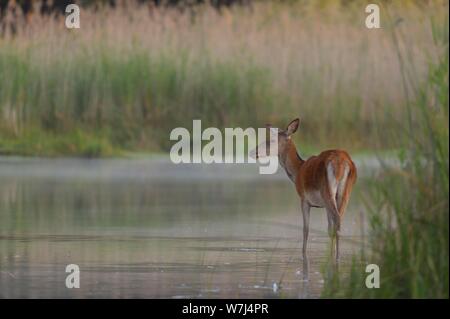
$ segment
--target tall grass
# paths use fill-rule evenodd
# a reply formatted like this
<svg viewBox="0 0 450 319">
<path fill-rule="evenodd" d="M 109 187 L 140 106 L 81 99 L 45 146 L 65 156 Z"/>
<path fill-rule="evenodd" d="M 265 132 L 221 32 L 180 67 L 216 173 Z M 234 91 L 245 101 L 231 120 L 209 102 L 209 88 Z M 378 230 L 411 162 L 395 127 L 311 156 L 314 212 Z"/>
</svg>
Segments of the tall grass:
<svg viewBox="0 0 450 319">
<path fill-rule="evenodd" d="M 429 63 L 427 76 L 424 82 L 415 75 L 415 66 L 408 55 L 408 47 L 401 29 L 391 26 L 392 40 L 396 43 L 402 71 L 404 75 L 402 89 L 409 102 L 405 106 L 407 116 L 402 123 L 398 123 L 399 129 L 390 133 L 403 144 L 398 156 L 402 165 L 398 170 L 387 166 L 373 182 L 372 192 L 368 199 L 371 235 L 371 251 L 368 258 L 356 264 L 349 279 L 340 284 L 331 280 L 324 295 L 366 298 L 449 298 L 449 125 L 449 102 L 448 98 L 449 78 L 449 60 L 448 17 L 446 21 L 429 20 L 432 30 L 432 38 L 440 49 L 438 59 Z M 365 264 L 374 263 L 379 265 L 381 276 L 380 289 L 368 289 L 365 285 Z"/>
<path fill-rule="evenodd" d="M 379 140 L 374 117 L 387 131 L 405 116 L 406 99 L 399 86 L 402 80 L 396 49 L 385 29 L 369 30 L 364 27 L 365 5 L 361 0 L 342 5 L 334 1 L 307 1 L 284 4 L 276 2 L 255 3 L 249 7 L 232 7 L 218 11 L 207 5 L 188 10 L 141 7 L 128 1 L 117 9 L 103 8 L 96 12 L 87 9 L 81 12 L 81 30 L 66 30 L 62 18 L 36 16 L 28 23 L 19 23 L 14 33 L 6 30 L 0 38 L 0 153 L 75 154 L 100 155 L 116 149 L 168 150 L 169 144 L 169 131 L 176 126 L 190 127 L 193 118 L 202 119 L 205 126 L 259 126 L 268 122 L 283 123 L 298 115 L 302 118 L 301 143 L 318 147 L 385 148 L 396 147 L 398 142 L 382 132 Z M 407 36 L 418 83 L 426 81 L 428 62 L 436 63 L 436 47 L 430 36 L 431 26 L 426 22 L 430 17 L 438 21 L 445 18 L 446 1 L 425 4 L 413 1 L 389 4 L 390 10 L 410 30 Z"/>
</svg>

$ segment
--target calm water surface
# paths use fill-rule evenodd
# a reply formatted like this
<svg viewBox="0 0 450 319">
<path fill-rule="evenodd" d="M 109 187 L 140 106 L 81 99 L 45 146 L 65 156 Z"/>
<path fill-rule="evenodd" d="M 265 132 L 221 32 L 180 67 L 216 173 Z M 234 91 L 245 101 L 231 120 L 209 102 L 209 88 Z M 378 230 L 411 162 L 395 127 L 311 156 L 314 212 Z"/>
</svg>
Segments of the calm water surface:
<svg viewBox="0 0 450 319">
<path fill-rule="evenodd" d="M 165 158 L 145 159 L 35 159 L 8 157 L 0 157 L 0 298 L 51 298 L 119 298 L 123 297 L 152 298 L 319 298 L 326 279 L 323 275 L 328 264 L 329 246 L 325 210 L 312 208 L 308 260 L 301 259 L 301 218 L 299 200 L 292 185 L 283 172 L 273 175 L 259 175 L 256 165 L 174 165 Z M 339 274 L 345 277 L 353 256 L 361 248 L 365 224 L 359 198 L 363 190 L 364 178 L 359 179 L 343 224 Z M 66 289 L 67 264 L 78 264 L 81 272 L 81 287 L 77 289 Z M 360 176 L 374 168 L 374 161 L 358 163 Z"/>
</svg>

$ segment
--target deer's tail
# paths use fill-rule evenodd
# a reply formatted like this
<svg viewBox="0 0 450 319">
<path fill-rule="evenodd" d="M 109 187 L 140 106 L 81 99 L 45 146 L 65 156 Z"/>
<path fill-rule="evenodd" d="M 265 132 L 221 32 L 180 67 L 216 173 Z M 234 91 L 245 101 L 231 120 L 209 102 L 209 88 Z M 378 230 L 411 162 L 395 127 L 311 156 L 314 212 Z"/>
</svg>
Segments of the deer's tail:
<svg viewBox="0 0 450 319">
<path fill-rule="evenodd" d="M 329 196 L 329 207 L 333 212 L 333 216 L 337 229 L 340 230 L 340 221 L 345 212 L 353 185 L 356 179 L 356 168 L 351 160 L 335 159 L 335 161 L 330 162 L 327 167 L 327 173 Z"/>
</svg>

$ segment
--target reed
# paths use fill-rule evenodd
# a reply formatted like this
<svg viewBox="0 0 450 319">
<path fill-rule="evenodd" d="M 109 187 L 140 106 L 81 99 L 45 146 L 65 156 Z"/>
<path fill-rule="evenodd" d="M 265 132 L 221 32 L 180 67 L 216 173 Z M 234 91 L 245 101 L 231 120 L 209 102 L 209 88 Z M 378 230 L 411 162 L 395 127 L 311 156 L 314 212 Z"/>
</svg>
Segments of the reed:
<svg viewBox="0 0 450 319">
<path fill-rule="evenodd" d="M 296 116 L 302 117 L 302 130 L 298 137 L 301 144 L 317 147 L 346 147 L 352 149 L 396 148 L 399 142 L 376 128 L 381 126 L 388 131 L 396 129 L 395 124 L 405 117 L 406 100 L 399 86 L 402 80 L 396 48 L 385 29 L 369 30 L 364 27 L 364 2 L 358 1 L 347 4 L 338 4 L 334 1 L 270 2 L 256 2 L 250 7 L 235 6 L 218 11 L 207 4 L 188 10 L 141 7 L 128 1 L 115 9 L 106 7 L 94 11 L 88 8 L 81 12 L 81 30 L 67 30 L 62 18 L 35 16 L 27 23 L 18 21 L 13 33 L 5 24 L 0 39 L 0 153 L 65 155 L 76 154 L 106 155 L 112 150 L 134 150 L 163 151 L 169 148 L 169 131 L 176 126 L 190 127 L 193 118 L 202 119 L 204 125 L 245 127 L 263 125 L 267 122 L 284 123 Z M 445 18 L 446 1 L 425 4 L 404 0 L 401 4 L 390 4 L 390 10 L 408 32 L 406 38 L 416 70 L 417 83 L 426 81 L 428 62 L 435 62 L 438 50 L 431 36 L 432 26 L 427 23 L 429 16 L 438 22 Z M 42 140 L 56 137 L 64 142 L 43 143 L 39 151 L 24 145 L 33 145 L 37 130 Z M 78 131 L 84 133 L 81 144 L 72 142 Z M 98 146 L 84 147 L 93 138 Z"/>
<path fill-rule="evenodd" d="M 446 21 L 430 20 L 433 38 L 441 53 L 435 63 L 429 63 L 426 80 L 422 82 L 416 75 L 415 66 L 408 55 L 408 47 L 405 43 L 402 31 L 391 25 L 392 39 L 397 45 L 398 55 L 403 74 L 402 89 L 408 101 L 405 107 L 406 116 L 402 123 L 398 123 L 399 129 L 391 132 L 392 136 L 403 143 L 397 156 L 402 164 L 400 168 L 385 166 L 380 175 L 374 178 L 371 190 L 367 197 L 367 205 L 370 221 L 370 251 L 364 251 L 361 260 L 355 261 L 350 278 L 330 281 L 323 295 L 335 297 L 372 298 L 449 298 L 449 290 L 449 126 L 448 74 L 449 66 L 448 17 Z M 365 266 L 370 263 L 374 263 L 380 266 L 380 289 L 368 289 L 365 285 Z"/>
</svg>

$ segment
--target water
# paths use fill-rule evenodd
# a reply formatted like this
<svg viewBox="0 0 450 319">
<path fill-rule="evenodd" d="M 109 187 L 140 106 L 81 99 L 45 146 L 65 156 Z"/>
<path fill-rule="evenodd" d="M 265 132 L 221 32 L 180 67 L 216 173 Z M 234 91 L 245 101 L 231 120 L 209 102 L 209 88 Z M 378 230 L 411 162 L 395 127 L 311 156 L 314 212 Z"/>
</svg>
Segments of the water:
<svg viewBox="0 0 450 319">
<path fill-rule="evenodd" d="M 259 175 L 256 165 L 174 165 L 165 158 L 143 159 L 31 159 L 0 156 L 0 298 L 122 298 L 314 298 L 319 297 L 326 279 L 323 275 L 330 254 L 325 210 L 312 208 L 307 262 L 301 258 L 301 218 L 299 200 L 291 183 L 283 173 L 272 175 Z M 341 255 L 339 275 L 346 276 L 353 255 L 360 250 L 363 240 L 364 220 L 359 199 L 364 183 L 361 177 L 353 194 L 342 228 Z M 80 269 L 80 289 L 68 289 L 65 284 L 67 264 L 77 264 Z M 360 171 L 374 169 L 372 160 L 358 166 Z"/>
</svg>

